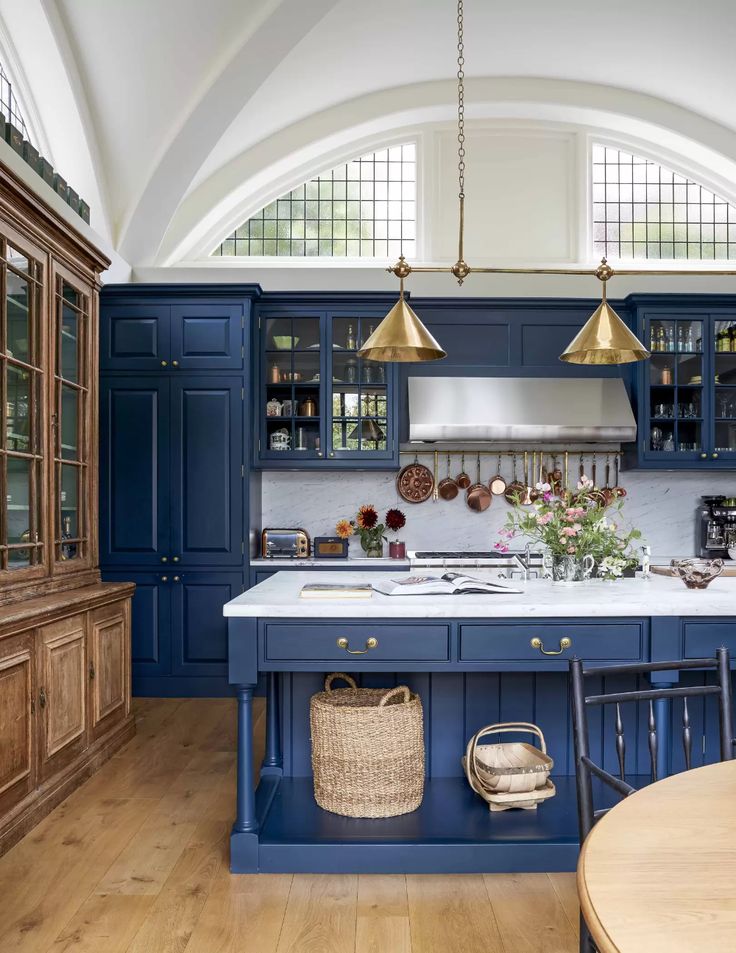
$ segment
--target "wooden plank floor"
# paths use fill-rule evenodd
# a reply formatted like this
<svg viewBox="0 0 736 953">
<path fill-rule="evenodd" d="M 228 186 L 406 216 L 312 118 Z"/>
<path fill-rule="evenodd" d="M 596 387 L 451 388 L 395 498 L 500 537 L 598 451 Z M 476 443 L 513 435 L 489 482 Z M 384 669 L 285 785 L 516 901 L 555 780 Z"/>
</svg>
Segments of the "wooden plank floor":
<svg viewBox="0 0 736 953">
<path fill-rule="evenodd" d="M 234 805 L 235 709 L 232 700 L 136 699 L 138 734 L 125 748 L 0 860 L 0 953 L 326 953 L 576 953 L 578 908 L 573 874 L 420 876 L 286 875 L 229 875 L 227 845 Z M 256 711 L 257 760 L 263 749 L 263 705 L 259 698 Z"/>
</svg>

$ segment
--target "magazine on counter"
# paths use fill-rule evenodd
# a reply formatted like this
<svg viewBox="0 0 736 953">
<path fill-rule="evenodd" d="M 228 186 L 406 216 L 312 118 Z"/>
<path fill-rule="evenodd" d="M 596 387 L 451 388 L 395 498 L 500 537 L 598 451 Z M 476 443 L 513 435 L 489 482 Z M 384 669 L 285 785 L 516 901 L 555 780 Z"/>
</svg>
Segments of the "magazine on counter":
<svg viewBox="0 0 736 953">
<path fill-rule="evenodd" d="M 482 594 L 519 594 L 524 591 L 497 583 L 486 581 L 455 572 L 446 572 L 442 576 L 414 575 L 402 579 L 373 582 L 373 590 L 388 596 L 425 595 Z"/>
<path fill-rule="evenodd" d="M 300 593 L 300 598 L 325 599 L 343 599 L 347 598 L 362 599 L 372 598 L 372 586 L 353 583 L 344 584 L 332 583 L 324 583 L 322 584 L 307 584 L 302 587 Z"/>
</svg>

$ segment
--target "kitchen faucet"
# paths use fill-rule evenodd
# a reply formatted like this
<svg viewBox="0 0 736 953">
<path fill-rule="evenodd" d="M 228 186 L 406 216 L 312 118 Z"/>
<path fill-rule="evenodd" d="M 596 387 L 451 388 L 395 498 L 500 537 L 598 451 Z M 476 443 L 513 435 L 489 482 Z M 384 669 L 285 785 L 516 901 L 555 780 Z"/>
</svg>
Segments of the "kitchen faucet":
<svg viewBox="0 0 736 953">
<path fill-rule="evenodd" d="M 527 541 L 523 557 L 517 553 L 512 554 L 512 559 L 515 561 L 517 568 L 512 568 L 509 572 L 509 578 L 513 579 L 517 572 L 523 581 L 527 581 L 530 579 L 539 577 L 539 572 L 535 569 L 531 569 L 531 550 L 530 543 Z"/>
</svg>

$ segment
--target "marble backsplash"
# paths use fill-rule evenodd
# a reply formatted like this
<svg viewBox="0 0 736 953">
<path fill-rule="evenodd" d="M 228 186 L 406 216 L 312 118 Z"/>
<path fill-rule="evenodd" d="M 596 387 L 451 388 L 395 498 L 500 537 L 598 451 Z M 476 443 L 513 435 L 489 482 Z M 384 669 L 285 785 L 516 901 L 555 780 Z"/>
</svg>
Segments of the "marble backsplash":
<svg viewBox="0 0 736 953">
<path fill-rule="evenodd" d="M 313 472 L 267 472 L 262 475 L 262 527 L 303 527 L 311 535 L 333 535 L 336 520 L 342 517 L 353 518 L 361 503 L 374 503 L 382 517 L 388 507 L 399 506 L 407 516 L 407 526 L 399 535 L 411 550 L 487 550 L 495 543 L 509 507 L 503 499 L 495 496 L 492 506 L 484 513 L 478 514 L 466 507 L 463 495 L 450 502 L 440 500 L 416 505 L 406 503 L 397 495 L 394 472 L 369 472 L 321 473 Z M 736 472 L 708 473 L 635 471 L 621 473 L 621 482 L 628 492 L 623 510 L 626 521 L 641 529 L 655 559 L 695 555 L 695 515 L 700 496 L 704 494 L 736 495 Z M 358 540 L 351 540 L 351 554 L 359 555 L 361 551 Z"/>
</svg>

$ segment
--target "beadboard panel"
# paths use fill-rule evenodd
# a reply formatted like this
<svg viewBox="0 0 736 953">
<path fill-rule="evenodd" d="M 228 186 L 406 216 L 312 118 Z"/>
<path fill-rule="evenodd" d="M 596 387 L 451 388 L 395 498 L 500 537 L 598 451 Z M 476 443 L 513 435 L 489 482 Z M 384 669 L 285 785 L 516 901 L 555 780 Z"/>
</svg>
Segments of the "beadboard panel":
<svg viewBox="0 0 736 953">
<path fill-rule="evenodd" d="M 554 775 L 574 774 L 572 735 L 568 696 L 568 675 L 564 672 L 526 673 L 428 673 L 408 674 L 365 673 L 355 678 L 362 687 L 390 687 L 404 682 L 421 697 L 423 702 L 427 777 L 457 777 L 463 775 L 460 760 L 470 736 L 484 725 L 501 722 L 520 721 L 535 723 L 543 730 L 550 756 L 555 760 Z M 323 689 L 324 675 L 317 673 L 280 674 L 284 775 L 302 777 L 311 775 L 308 704 L 312 694 Z M 693 766 L 718 761 L 718 716 L 716 699 L 690 699 L 689 711 L 693 744 Z M 646 706 L 621 705 L 626 744 L 626 774 L 649 774 Z M 603 706 L 590 710 L 591 758 L 618 775 L 618 761 L 615 748 L 615 706 Z M 588 680 L 590 693 L 629 691 L 644 685 L 632 676 L 613 676 Z M 684 769 L 682 745 L 682 705 L 678 699 L 672 709 L 672 771 Z M 703 684 L 706 676 L 702 673 L 684 673 L 679 684 Z M 536 743 L 533 736 L 517 733 L 497 737 L 502 741 L 518 740 Z"/>
</svg>

